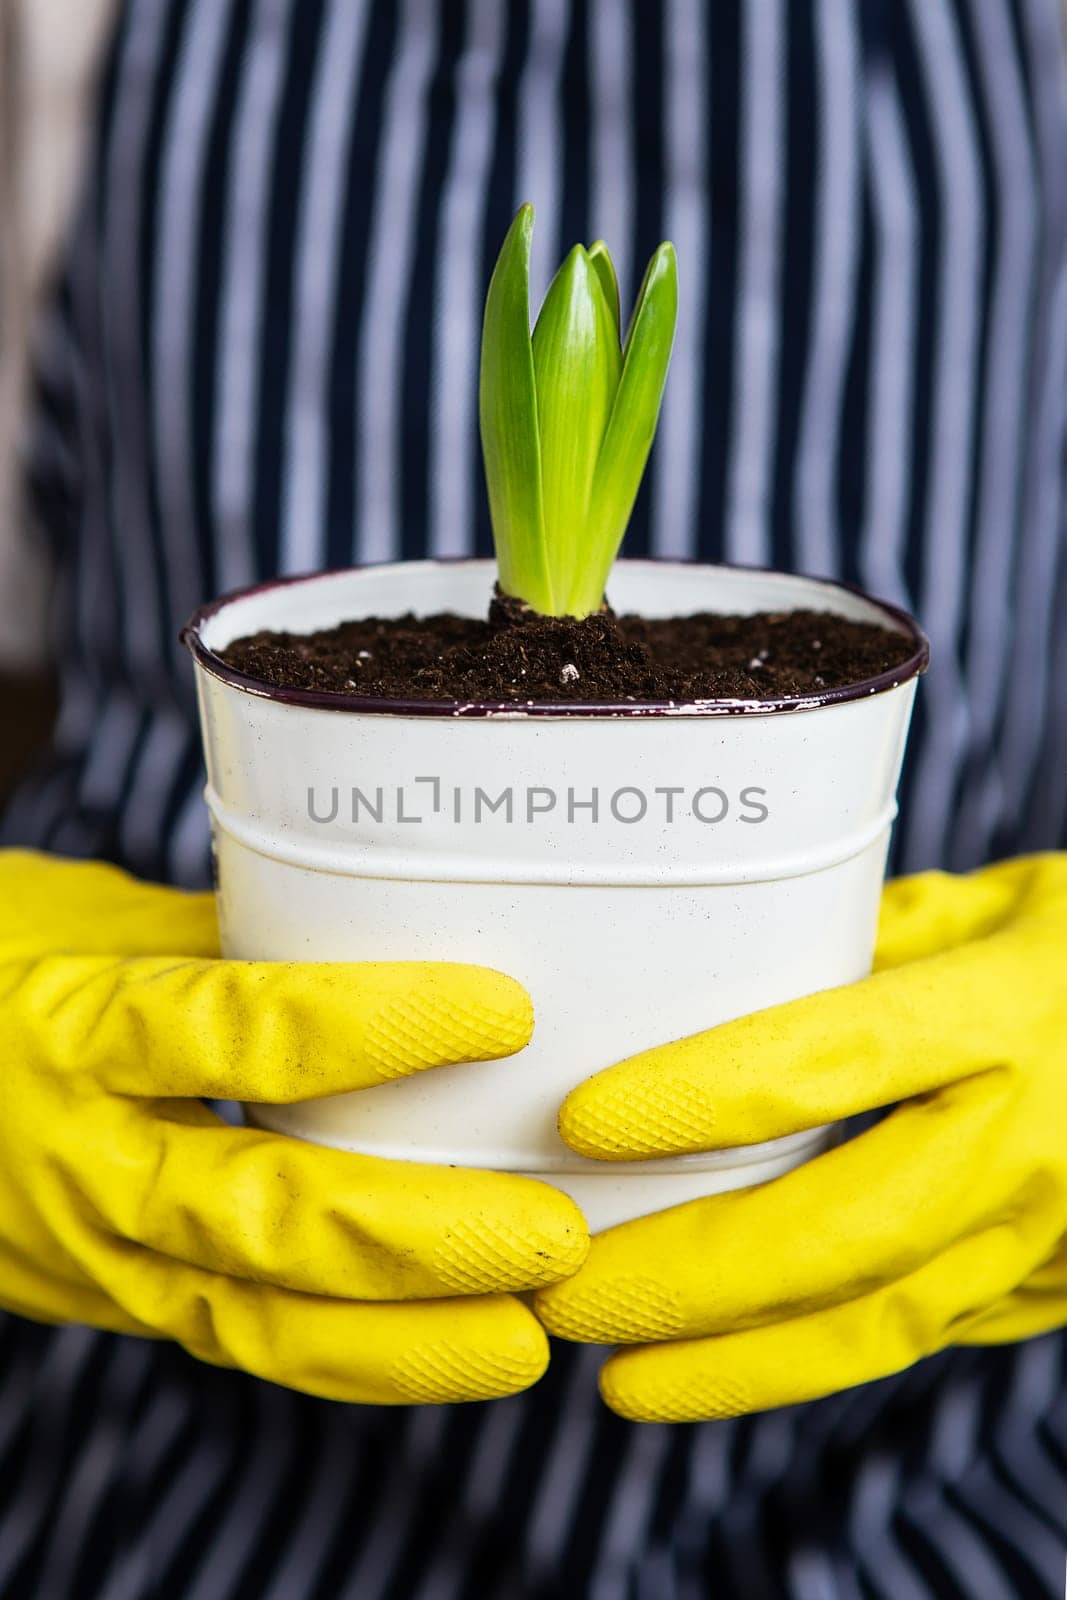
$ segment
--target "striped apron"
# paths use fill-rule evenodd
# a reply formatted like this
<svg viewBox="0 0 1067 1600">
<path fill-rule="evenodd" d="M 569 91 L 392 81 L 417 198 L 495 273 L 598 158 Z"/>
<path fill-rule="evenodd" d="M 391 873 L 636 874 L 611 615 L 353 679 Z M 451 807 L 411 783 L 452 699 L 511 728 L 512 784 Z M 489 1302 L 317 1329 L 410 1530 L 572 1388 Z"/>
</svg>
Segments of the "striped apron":
<svg viewBox="0 0 1067 1600">
<path fill-rule="evenodd" d="M 628 553 L 738 560 L 842 577 L 919 612 L 934 643 L 905 774 L 894 867 L 964 869 L 1003 854 L 1067 843 L 1067 51 L 1056 0 L 196 0 L 127 0 L 105 68 L 77 223 L 36 354 L 37 398 L 27 466 L 60 575 L 61 712 L 51 757 L 17 792 L 0 823 L 2 841 L 113 859 L 150 878 L 207 883 L 208 843 L 192 681 L 175 630 L 201 598 L 262 577 L 357 562 L 491 549 L 475 428 L 480 305 L 496 250 L 519 200 L 536 205 L 535 295 L 570 242 L 607 237 L 628 299 L 656 242 L 672 237 L 681 258 L 680 330 L 658 443 L 627 542 Z M 1067 1337 L 1053 1334 L 1011 1350 L 952 1350 L 869 1387 L 772 1414 L 692 1426 L 634 1426 L 609 1415 L 596 1396 L 597 1350 L 556 1345 L 550 1373 L 531 1393 L 497 1403 L 391 1410 L 330 1404 L 197 1363 L 173 1346 L 0 1317 L 0 1594 L 7 1600 L 828 1600 L 1049 1600 L 1062 1595 L 1067 1538 Z"/>
</svg>

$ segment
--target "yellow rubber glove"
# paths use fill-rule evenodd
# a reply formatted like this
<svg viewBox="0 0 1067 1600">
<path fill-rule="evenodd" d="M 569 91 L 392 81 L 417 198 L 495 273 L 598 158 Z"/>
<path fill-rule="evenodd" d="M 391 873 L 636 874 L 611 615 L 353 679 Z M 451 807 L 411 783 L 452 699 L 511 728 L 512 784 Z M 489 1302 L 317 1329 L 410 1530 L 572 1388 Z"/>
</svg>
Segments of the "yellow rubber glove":
<svg viewBox="0 0 1067 1600">
<path fill-rule="evenodd" d="M 516 1177 L 365 1158 L 223 1123 L 197 1097 L 283 1102 L 356 1089 L 443 1063 L 504 1056 L 524 1047 L 533 1025 L 529 998 L 514 980 L 475 966 L 408 963 L 359 966 L 219 961 L 213 898 L 139 884 L 115 869 L 13 852 L 0 855 L 0 1304 L 34 1318 L 176 1339 L 197 1357 L 319 1395 L 371 1404 L 491 1398 L 523 1389 L 539 1377 L 547 1363 L 547 1338 L 531 1311 L 508 1291 L 534 1288 L 578 1267 L 589 1245 L 583 1219 L 572 1203 L 553 1188 Z"/>
<path fill-rule="evenodd" d="M 602 1369 L 601 1390 L 611 1409 L 635 1420 L 696 1420 L 739 1414 L 803 1401 L 892 1373 L 947 1345 L 1017 1340 L 1067 1322 L 1067 855 L 1005 863 L 962 878 L 933 872 L 891 884 L 885 895 L 875 974 L 862 982 L 770 1009 L 635 1057 L 588 1080 L 564 1102 L 559 1126 L 567 1142 L 586 1156 L 626 1160 L 756 1143 L 866 1110 L 903 1102 L 875 1127 L 800 1169 L 758 1188 L 690 1203 L 597 1236 L 585 1267 L 570 1281 L 537 1294 L 537 1307 L 548 1330 L 569 1339 L 642 1345 L 615 1353 Z"/>
</svg>

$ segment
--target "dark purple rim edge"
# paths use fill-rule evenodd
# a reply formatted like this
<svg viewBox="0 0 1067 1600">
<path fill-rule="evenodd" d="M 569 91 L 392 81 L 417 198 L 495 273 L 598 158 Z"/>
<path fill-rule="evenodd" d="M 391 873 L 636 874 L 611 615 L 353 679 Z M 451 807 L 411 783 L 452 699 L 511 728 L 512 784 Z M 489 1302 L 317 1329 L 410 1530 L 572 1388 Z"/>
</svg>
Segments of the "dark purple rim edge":
<svg viewBox="0 0 1067 1600">
<path fill-rule="evenodd" d="M 275 686 L 235 670 L 203 642 L 199 630 L 224 607 L 255 595 L 297 584 L 403 563 L 389 562 L 292 575 L 235 589 L 196 608 L 177 636 L 205 671 L 241 691 L 288 705 L 339 712 L 402 716 L 473 717 L 606 717 L 766 715 L 819 709 L 824 706 L 858 700 L 895 688 L 928 670 L 930 643 L 911 613 L 850 583 L 795 574 L 826 589 L 850 592 L 878 608 L 914 642 L 913 654 L 897 667 L 873 677 L 817 695 L 758 700 L 710 700 L 686 702 L 522 702 L 397 699 Z M 423 561 L 420 565 L 454 566 L 471 565 L 486 558 L 457 557 Z M 714 563 L 727 570 L 780 573 L 779 569 L 739 563 Z M 703 566 L 711 563 L 673 559 L 661 564 Z M 653 559 L 636 558 L 627 565 L 657 564 Z"/>
</svg>

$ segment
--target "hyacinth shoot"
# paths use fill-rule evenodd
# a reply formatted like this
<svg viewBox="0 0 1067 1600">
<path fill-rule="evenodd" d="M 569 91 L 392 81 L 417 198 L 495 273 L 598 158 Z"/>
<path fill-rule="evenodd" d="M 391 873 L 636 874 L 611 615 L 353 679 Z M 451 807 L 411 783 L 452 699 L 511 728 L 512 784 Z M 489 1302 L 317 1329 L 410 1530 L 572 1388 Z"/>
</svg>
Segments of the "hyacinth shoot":
<svg viewBox="0 0 1067 1600">
<path fill-rule="evenodd" d="M 550 286 L 531 336 L 528 284 L 534 208 L 524 205 L 507 233 L 489 286 L 484 317 L 480 387 L 481 436 L 501 589 L 543 615 L 583 617 L 601 609 L 608 576 L 625 533 L 655 433 L 672 347 L 677 311 L 677 264 L 672 244 L 662 243 L 649 262 L 624 339 L 621 335 L 618 285 L 610 254 L 602 241 L 572 248 Z"/>
</svg>

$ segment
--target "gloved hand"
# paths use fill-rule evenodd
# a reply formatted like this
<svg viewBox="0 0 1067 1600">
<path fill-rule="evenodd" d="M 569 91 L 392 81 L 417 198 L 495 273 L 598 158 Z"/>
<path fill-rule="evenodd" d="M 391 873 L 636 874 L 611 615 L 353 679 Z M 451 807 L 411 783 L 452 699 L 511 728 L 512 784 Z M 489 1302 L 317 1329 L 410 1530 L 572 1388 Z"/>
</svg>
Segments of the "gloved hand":
<svg viewBox="0 0 1067 1600">
<path fill-rule="evenodd" d="M 581 1213 L 556 1189 L 516 1177 L 366 1158 L 224 1123 L 196 1097 L 282 1102 L 353 1090 L 442 1063 L 504 1056 L 522 1048 L 532 1030 L 530 1000 L 515 981 L 485 969 L 451 964 L 306 965 L 219 961 L 213 899 L 140 884 L 113 868 L 13 852 L 0 854 L 0 1304 L 31 1317 L 176 1339 L 196 1356 L 319 1395 L 369 1403 L 450 1401 L 506 1395 L 532 1384 L 547 1363 L 547 1339 L 530 1310 L 506 1291 L 534 1288 L 578 1267 L 589 1243 Z"/>
<path fill-rule="evenodd" d="M 764 1011 L 635 1057 L 586 1081 L 564 1102 L 559 1125 L 566 1141 L 585 1156 L 627 1160 L 751 1144 L 871 1109 L 903 1102 L 873 1128 L 809 1164 L 760 1187 L 686 1204 L 598 1235 L 583 1269 L 566 1283 L 539 1291 L 535 1303 L 548 1330 L 568 1339 L 636 1345 L 613 1354 L 602 1371 L 601 1390 L 611 1409 L 635 1420 L 696 1420 L 739 1414 L 803 1401 L 892 1373 L 949 1344 L 1015 1341 L 1067 1323 L 1067 855 L 1007 862 L 962 878 L 934 872 L 892 883 L 885 893 L 875 974 L 861 982 Z"/>
</svg>

